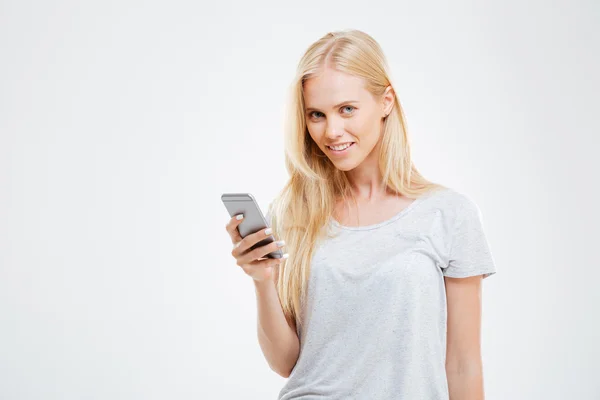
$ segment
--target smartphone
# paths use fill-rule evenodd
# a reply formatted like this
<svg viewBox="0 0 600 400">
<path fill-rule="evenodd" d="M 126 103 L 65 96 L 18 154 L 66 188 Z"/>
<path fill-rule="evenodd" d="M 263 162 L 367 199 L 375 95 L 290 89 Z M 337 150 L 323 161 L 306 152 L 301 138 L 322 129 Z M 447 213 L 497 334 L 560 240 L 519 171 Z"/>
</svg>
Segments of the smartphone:
<svg viewBox="0 0 600 400">
<path fill-rule="evenodd" d="M 231 218 L 239 214 L 243 214 L 244 218 L 237 228 L 242 238 L 269 227 L 268 222 L 263 214 L 254 197 L 249 193 L 225 193 L 221 195 L 221 199 Z M 250 250 L 266 245 L 274 241 L 274 235 L 269 235 L 251 247 Z M 278 249 L 264 256 L 270 258 L 279 258 L 283 257 L 282 249 Z"/>
</svg>

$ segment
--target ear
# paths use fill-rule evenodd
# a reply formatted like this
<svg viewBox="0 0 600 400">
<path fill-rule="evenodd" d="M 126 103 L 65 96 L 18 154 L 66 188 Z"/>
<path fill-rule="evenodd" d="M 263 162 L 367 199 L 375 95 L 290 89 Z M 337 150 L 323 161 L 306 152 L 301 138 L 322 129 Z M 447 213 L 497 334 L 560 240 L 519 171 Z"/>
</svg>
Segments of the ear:
<svg viewBox="0 0 600 400">
<path fill-rule="evenodd" d="M 396 94 L 390 84 L 385 90 L 385 91 L 382 97 L 383 103 L 383 113 L 382 117 L 384 118 L 387 117 L 392 110 L 394 105 L 395 95 Z"/>
</svg>

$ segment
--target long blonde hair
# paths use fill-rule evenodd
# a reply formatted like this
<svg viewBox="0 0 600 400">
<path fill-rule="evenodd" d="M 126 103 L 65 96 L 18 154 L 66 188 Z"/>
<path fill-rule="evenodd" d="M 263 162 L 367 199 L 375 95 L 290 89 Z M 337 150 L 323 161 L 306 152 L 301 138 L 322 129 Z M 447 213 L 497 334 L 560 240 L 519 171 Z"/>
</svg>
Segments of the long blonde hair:
<svg viewBox="0 0 600 400">
<path fill-rule="evenodd" d="M 276 272 L 276 286 L 283 311 L 288 321 L 298 325 L 302 324 L 302 306 L 305 301 L 310 273 L 310 266 L 315 246 L 327 233 L 326 228 L 333 213 L 336 201 L 349 195 L 353 197 L 346 174 L 335 167 L 312 140 L 307 130 L 303 93 L 304 82 L 312 77 L 325 65 L 331 65 L 337 70 L 361 77 L 366 81 L 366 87 L 375 97 L 380 97 L 391 83 L 391 76 L 386 59 L 378 43 L 370 35 L 358 30 L 345 30 L 328 33 L 308 47 L 299 63 L 295 77 L 290 88 L 290 97 L 287 106 L 284 144 L 285 148 L 285 164 L 290 178 L 279 194 L 269 205 L 270 224 L 276 238 L 285 240 L 289 258 L 281 262 Z M 382 133 L 379 166 L 383 176 L 383 183 L 393 192 L 413 199 L 430 190 L 445 187 L 425 179 L 413 165 L 403 109 L 396 93 L 391 113 L 385 118 Z"/>
</svg>

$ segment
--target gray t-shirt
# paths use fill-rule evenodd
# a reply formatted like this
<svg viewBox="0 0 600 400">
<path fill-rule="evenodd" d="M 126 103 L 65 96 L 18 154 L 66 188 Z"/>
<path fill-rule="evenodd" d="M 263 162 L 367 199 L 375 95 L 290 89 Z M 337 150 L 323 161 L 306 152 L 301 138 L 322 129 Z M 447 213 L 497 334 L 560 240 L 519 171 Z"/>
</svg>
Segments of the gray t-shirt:
<svg viewBox="0 0 600 400">
<path fill-rule="evenodd" d="M 299 358 L 277 399 L 379 400 L 392 399 L 447 400 L 449 396 L 445 369 L 447 312 L 444 277 L 466 277 L 483 274 L 484 278 L 497 272 L 484 231 L 479 208 L 469 197 L 452 189 L 441 189 L 421 196 L 400 212 L 384 222 L 360 227 L 344 227 L 332 218 L 329 225 L 338 236 L 321 242 L 317 245 L 312 262 L 307 300 L 303 310 L 305 324 L 297 329 L 301 344 Z"/>
</svg>

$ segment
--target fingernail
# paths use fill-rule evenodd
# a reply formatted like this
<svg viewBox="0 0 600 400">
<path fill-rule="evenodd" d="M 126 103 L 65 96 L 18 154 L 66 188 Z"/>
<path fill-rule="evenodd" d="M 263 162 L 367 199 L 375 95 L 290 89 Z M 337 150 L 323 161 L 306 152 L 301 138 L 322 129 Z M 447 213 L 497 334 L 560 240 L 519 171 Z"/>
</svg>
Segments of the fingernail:
<svg viewBox="0 0 600 400">
<path fill-rule="evenodd" d="M 288 255 L 290 254 L 287 253 L 283 254 L 282 258 L 285 259 L 286 259 L 290 256 Z"/>
<path fill-rule="evenodd" d="M 277 241 L 276 243 L 278 247 L 281 247 L 285 245 L 285 241 L 283 240 L 279 240 L 281 241 Z"/>
<path fill-rule="evenodd" d="M 242 214 L 240 214 L 236 216 L 236 219 L 239 220 L 243 219 L 244 215 Z"/>
<path fill-rule="evenodd" d="M 270 235 L 272 232 L 272 228 L 268 228 L 263 232 L 267 235 Z"/>
</svg>

